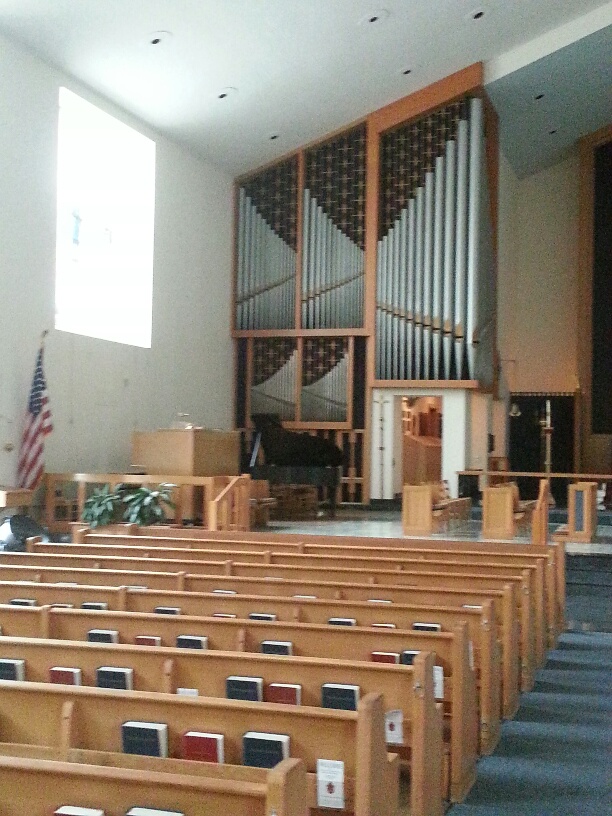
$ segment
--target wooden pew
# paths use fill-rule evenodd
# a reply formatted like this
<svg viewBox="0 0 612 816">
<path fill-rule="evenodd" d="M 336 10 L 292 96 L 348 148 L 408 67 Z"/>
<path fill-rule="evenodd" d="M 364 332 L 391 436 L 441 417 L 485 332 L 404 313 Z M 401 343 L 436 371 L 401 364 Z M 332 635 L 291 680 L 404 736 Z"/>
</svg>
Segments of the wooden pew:
<svg viewBox="0 0 612 816">
<path fill-rule="evenodd" d="M 0 618 L 3 634 L 10 637 L 37 637 L 84 642 L 90 629 L 112 629 L 118 631 L 120 641 L 133 644 L 137 635 L 152 634 L 162 637 L 162 644 L 175 644 L 177 635 L 185 633 L 207 637 L 209 649 L 259 653 L 262 640 L 287 640 L 293 643 L 294 654 L 306 657 L 324 657 L 333 660 L 366 661 L 371 667 L 371 652 L 378 651 L 401 652 L 406 648 L 424 651 L 435 650 L 437 663 L 444 669 L 444 704 L 449 728 L 448 739 L 450 747 L 450 793 L 452 801 L 459 801 L 465 796 L 475 777 L 475 765 L 478 748 L 478 723 L 477 700 L 474 673 L 470 667 L 469 644 L 466 624 L 458 624 L 451 632 L 431 633 L 386 629 L 375 630 L 356 626 L 351 627 L 269 621 L 210 618 L 191 616 L 117 612 L 92 612 L 84 610 L 2 606 L 0 610 Z"/>
<path fill-rule="evenodd" d="M 446 589 L 425 583 L 419 586 L 384 585 L 384 598 L 395 603 L 408 602 L 421 605 L 456 606 L 479 606 L 491 599 L 495 609 L 495 620 L 499 622 L 502 647 L 502 699 L 504 716 L 513 717 L 518 705 L 520 651 L 516 591 L 512 584 L 506 584 L 502 588 L 484 590 Z M 370 583 L 307 582 L 270 578 L 257 579 L 217 576 L 209 577 L 197 576 L 197 585 L 204 593 L 213 593 L 219 589 L 233 592 L 287 598 L 300 594 L 308 593 L 321 599 L 369 601 L 374 593 L 381 595 Z M 184 591 L 185 575 L 150 573 L 120 573 L 109 571 L 47 569 L 43 571 L 33 568 L 6 567 L 0 570 L 0 576 L 12 575 L 16 579 L 33 579 L 35 588 L 41 582 L 46 583 L 77 581 L 81 584 L 105 584 L 106 588 L 118 595 L 117 608 L 126 609 L 128 588 L 120 583 L 137 580 L 142 583 L 139 588 L 162 586 L 160 591 Z M 100 599 L 99 590 L 91 588 L 93 600 Z M 74 592 L 91 591 L 82 587 L 74 587 Z M 182 589 L 173 590 L 177 583 Z M 28 590 L 24 584 L 23 595 Z"/>
<path fill-rule="evenodd" d="M 139 801 L 161 809 L 179 809 L 190 816 L 206 811 L 207 816 L 268 816 L 272 813 L 282 816 L 307 816 L 307 780 L 304 763 L 295 759 L 286 759 L 270 771 L 219 766 L 213 769 L 206 763 L 189 763 L 147 758 L 147 763 L 126 756 L 91 752 L 89 757 L 77 750 L 39 749 L 35 746 L 25 745 L 9 748 L 20 752 L 18 756 L 0 756 L 0 798 L 3 816 L 20 816 L 24 813 L 48 814 L 65 804 L 103 808 L 107 816 L 122 816 Z M 186 764 L 198 767 L 186 770 Z M 0 751 L 9 747 L 0 744 Z"/>
<path fill-rule="evenodd" d="M 428 535 L 442 531 L 448 531 L 450 527 L 458 522 L 468 520 L 472 501 L 468 498 L 454 498 L 449 495 L 446 485 L 442 483 L 429 483 L 420 485 L 404 484 L 402 494 L 402 526 L 403 534 L 407 536 L 413 535 L 417 536 Z"/>
<path fill-rule="evenodd" d="M 500 737 L 500 716 L 512 716 L 518 703 L 518 688 L 515 681 L 511 707 L 507 714 L 502 704 L 501 649 L 500 633 L 492 600 L 485 600 L 476 608 L 466 608 L 310 599 L 299 600 L 275 597 L 174 592 L 134 591 L 78 586 L 58 586 L 51 584 L 30 584 L 25 594 L 38 605 L 67 604 L 78 607 L 85 601 L 105 602 L 110 610 L 152 612 L 158 606 L 180 607 L 182 615 L 211 616 L 220 612 L 247 620 L 250 613 L 262 608 L 276 615 L 279 621 L 325 624 L 332 617 L 354 618 L 361 627 L 381 622 L 393 623 L 398 629 L 409 630 L 415 622 L 426 620 L 439 623 L 445 631 L 450 631 L 458 623 L 466 622 L 472 658 L 476 673 L 478 691 L 481 753 L 489 754 L 493 751 Z M 24 584 L 0 583 L 0 604 L 6 604 L 24 592 Z"/>
<path fill-rule="evenodd" d="M 331 617 L 354 618 L 361 627 L 383 622 L 392 623 L 399 629 L 410 630 L 415 622 L 424 620 L 439 623 L 445 631 L 451 631 L 457 623 L 466 623 L 471 657 L 476 673 L 478 693 L 480 732 L 480 752 L 487 754 L 493 751 L 500 737 L 500 716 L 513 716 L 513 708 L 507 712 L 501 705 L 502 680 L 501 675 L 502 662 L 500 633 L 492 600 L 485 600 L 476 608 L 466 608 L 311 599 L 298 599 L 258 596 L 174 592 L 134 591 L 78 586 L 58 586 L 51 584 L 30 584 L 25 594 L 38 605 L 67 604 L 78 607 L 85 601 L 105 602 L 110 610 L 152 612 L 157 607 L 180 607 L 182 614 L 197 616 L 212 616 L 216 613 L 228 614 L 247 620 L 250 613 L 262 609 L 276 615 L 279 621 L 326 624 Z M 6 604 L 24 592 L 24 584 L 0 583 L 0 604 Z M 518 686 L 515 680 L 512 706 L 518 706 Z"/>
<path fill-rule="evenodd" d="M 159 559 L 121 559 L 110 557 L 89 558 L 85 556 L 46 555 L 17 553 L 1 553 L 0 558 L 0 570 L 21 564 L 42 567 L 64 564 L 70 569 L 90 565 L 104 571 L 103 566 L 120 571 L 131 571 L 153 569 L 177 574 L 177 589 L 197 590 L 197 576 L 201 574 L 209 576 L 222 574 L 250 577 L 272 577 L 304 581 L 334 579 L 341 582 L 365 580 L 380 586 L 390 583 L 412 585 L 424 575 L 433 584 L 447 587 L 484 589 L 500 587 L 513 582 L 518 588 L 518 611 L 521 623 L 522 690 L 528 690 L 533 686 L 535 669 L 545 661 L 546 630 L 545 607 L 543 592 L 543 574 L 540 566 L 536 565 L 527 568 L 492 566 L 487 573 L 477 572 L 475 567 L 458 572 L 458 565 L 449 561 L 424 562 L 417 560 L 410 562 L 398 562 L 395 569 L 381 569 L 341 566 L 298 566 L 279 564 L 253 564 L 231 561 L 220 562 L 191 560 L 186 562 L 166 561 Z M 184 583 L 179 574 L 185 574 Z"/>
<path fill-rule="evenodd" d="M 400 551 L 396 554 L 376 556 L 373 549 L 353 553 L 302 553 L 253 550 L 247 553 L 225 549 L 221 551 L 166 547 L 146 547 L 98 544 L 69 544 L 55 545 L 31 539 L 28 543 L 28 552 L 42 555 L 71 556 L 93 558 L 92 566 L 114 566 L 139 569 L 153 568 L 165 571 L 174 569 L 174 562 L 180 561 L 186 572 L 198 572 L 198 562 L 206 563 L 211 555 L 222 556 L 245 563 L 317 566 L 324 563 L 334 567 L 340 564 L 349 567 L 368 570 L 369 575 L 382 568 L 420 572 L 430 570 L 435 563 L 435 569 L 462 572 L 481 566 L 483 572 L 517 576 L 524 569 L 532 570 L 530 592 L 534 607 L 533 613 L 537 621 L 535 633 L 536 664 L 543 665 L 547 646 L 553 646 L 556 639 L 555 575 L 550 554 L 522 557 L 483 558 L 471 552 L 459 558 L 447 551 L 440 553 L 436 551 Z M 13 559 L 5 559 L 4 563 L 21 563 L 17 553 Z M 62 561 L 68 566 L 79 566 L 82 562 Z M 139 538 L 131 537 L 130 542 Z"/>
<path fill-rule="evenodd" d="M 383 699 L 381 694 L 367 694 L 359 701 L 357 712 L 332 710 L 303 706 L 299 707 L 199 697 L 192 698 L 175 695 L 137 691 L 125 691 L 24 682 L 0 681 L 0 714 L 5 752 L 10 753 L 12 744 L 27 744 L 60 749 L 67 754 L 71 749 L 122 754 L 121 725 L 128 720 L 168 723 L 169 756 L 180 757 L 180 735 L 189 730 L 201 730 L 224 734 L 225 762 L 230 765 L 240 765 L 243 733 L 250 730 L 287 734 L 291 737 L 291 754 L 305 763 L 308 774 L 308 804 L 317 813 L 315 790 L 316 761 L 320 758 L 344 761 L 346 793 L 345 809 L 357 816 L 393 816 L 397 813 L 398 791 L 398 759 L 396 754 L 386 754 Z M 423 655 L 426 683 L 432 666 L 432 655 Z M 431 813 L 441 814 L 440 805 L 435 805 Z M 440 802 L 439 789 L 435 801 Z"/>
<path fill-rule="evenodd" d="M 179 689 L 194 689 L 200 696 L 226 698 L 225 679 L 233 675 L 262 676 L 266 691 L 271 683 L 301 683 L 302 705 L 321 706 L 321 687 L 324 682 L 357 684 L 362 694 L 382 692 L 386 709 L 403 713 L 403 738 L 400 744 L 389 744 L 386 750 L 399 754 L 400 758 L 410 763 L 414 752 L 417 764 L 425 762 L 424 769 L 416 768 L 415 778 L 426 777 L 432 786 L 440 766 L 438 756 L 443 750 L 441 735 L 437 746 L 432 738 L 425 743 L 412 743 L 412 735 L 421 740 L 426 728 L 415 720 L 422 715 L 424 708 L 432 717 L 435 706 L 434 699 L 424 702 L 417 696 L 416 688 L 422 687 L 424 661 L 419 659 L 416 666 L 396 666 L 372 663 L 201 650 L 109 644 L 29 638 L 3 638 L 0 642 L 0 659 L 25 659 L 25 679 L 34 682 L 49 682 L 50 668 L 60 665 L 81 669 L 82 685 L 96 687 L 96 668 L 107 665 L 129 667 L 134 670 L 134 689 L 174 694 Z M 442 779 L 437 779 L 438 790 L 442 792 Z M 415 798 L 423 794 L 415 791 Z"/>
<path fill-rule="evenodd" d="M 521 501 L 519 496 L 517 482 L 506 482 L 483 488 L 482 494 L 482 533 L 483 537 L 495 539 L 515 539 L 519 531 L 527 529 L 531 524 L 531 515 L 536 506 L 536 501 Z"/>
<path fill-rule="evenodd" d="M 541 479 L 539 503 L 542 513 L 541 523 L 534 532 L 541 540 L 539 545 L 532 540 L 532 546 L 510 542 L 492 542 L 456 540 L 405 539 L 346 537 L 313 534 L 308 536 L 254 532 L 246 534 L 228 533 L 211 533 L 200 528 L 153 527 L 141 528 L 125 536 L 92 532 L 75 524 L 73 531 L 74 543 L 116 546 L 121 544 L 152 547 L 204 548 L 208 550 L 235 548 L 240 551 L 251 550 L 278 552 L 299 552 L 310 554 L 361 555 L 369 557 L 400 557 L 437 558 L 437 553 L 452 553 L 452 558 L 459 558 L 473 564 L 480 563 L 480 559 L 486 556 L 485 561 L 493 563 L 509 558 L 520 563 L 526 561 L 544 559 L 546 580 L 548 639 L 549 649 L 554 646 L 558 637 L 565 629 L 565 553 L 563 543 L 547 541 L 548 500 L 544 501 L 543 490 L 548 494 L 548 482 Z"/>
</svg>

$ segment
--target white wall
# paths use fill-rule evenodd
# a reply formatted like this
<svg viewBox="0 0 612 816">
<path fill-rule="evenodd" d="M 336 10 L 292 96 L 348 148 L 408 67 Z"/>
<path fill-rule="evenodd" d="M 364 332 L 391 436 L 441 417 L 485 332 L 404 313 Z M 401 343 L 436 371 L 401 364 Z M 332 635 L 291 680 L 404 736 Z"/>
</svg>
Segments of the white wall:
<svg viewBox="0 0 612 816">
<path fill-rule="evenodd" d="M 139 349 L 54 331 L 47 338 L 45 367 L 55 428 L 46 445 L 47 471 L 90 471 L 123 470 L 129 465 L 131 430 L 168 426 L 178 411 L 189 413 L 193 421 L 208 427 L 230 428 L 233 420 L 233 362 L 230 326 L 232 219 L 232 181 L 229 176 L 147 129 L 30 55 L 0 37 L 0 305 L 0 482 L 13 482 L 23 414 L 41 332 L 54 326 L 55 187 L 58 87 L 63 84 L 155 139 L 157 146 L 156 212 L 152 349 Z"/>
<path fill-rule="evenodd" d="M 578 225 L 578 160 L 576 152 L 569 157 L 547 169 L 521 180 L 517 179 L 503 155 L 500 166 L 499 302 L 499 347 L 505 376 L 512 391 L 574 391 L 577 385 L 577 293 L 576 260 Z"/>
</svg>

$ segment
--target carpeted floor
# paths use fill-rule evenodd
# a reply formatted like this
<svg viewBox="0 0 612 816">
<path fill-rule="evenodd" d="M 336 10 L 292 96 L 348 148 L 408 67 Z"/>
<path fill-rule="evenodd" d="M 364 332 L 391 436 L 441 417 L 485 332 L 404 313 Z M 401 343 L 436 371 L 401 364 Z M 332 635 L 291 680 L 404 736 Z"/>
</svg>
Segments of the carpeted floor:
<svg viewBox="0 0 612 816">
<path fill-rule="evenodd" d="M 611 616 L 612 556 L 567 556 L 567 620 L 571 629 L 561 637 L 557 648 L 550 652 L 545 667 L 538 672 L 534 689 L 522 695 L 520 708 L 513 720 L 503 724 L 501 741 L 494 754 L 479 761 L 476 783 L 464 803 L 451 808 L 446 816 L 609 816 L 612 812 L 612 624 Z"/>
</svg>

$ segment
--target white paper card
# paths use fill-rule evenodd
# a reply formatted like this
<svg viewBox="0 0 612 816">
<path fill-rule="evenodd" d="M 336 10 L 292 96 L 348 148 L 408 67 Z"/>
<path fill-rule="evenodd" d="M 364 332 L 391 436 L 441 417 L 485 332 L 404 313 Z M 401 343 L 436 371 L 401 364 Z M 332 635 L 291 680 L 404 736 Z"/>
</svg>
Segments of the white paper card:
<svg viewBox="0 0 612 816">
<path fill-rule="evenodd" d="M 344 792 L 344 764 L 342 761 L 319 759 L 317 761 L 317 806 L 339 809 L 344 809 L 345 805 Z"/>
<path fill-rule="evenodd" d="M 391 710 L 386 712 L 385 717 L 385 731 L 387 744 L 392 744 L 399 745 L 403 744 L 403 712 L 400 710 Z"/>
<path fill-rule="evenodd" d="M 434 665 L 433 670 L 433 675 L 434 695 L 435 699 L 440 700 L 444 700 L 444 679 L 443 668 L 442 666 Z"/>
<path fill-rule="evenodd" d="M 474 652 L 473 641 L 469 639 L 468 643 L 469 659 L 469 664 L 471 669 L 474 670 Z"/>
<path fill-rule="evenodd" d="M 176 688 L 176 694 L 183 696 L 195 697 L 199 696 L 199 691 L 197 688 L 181 687 Z"/>
</svg>

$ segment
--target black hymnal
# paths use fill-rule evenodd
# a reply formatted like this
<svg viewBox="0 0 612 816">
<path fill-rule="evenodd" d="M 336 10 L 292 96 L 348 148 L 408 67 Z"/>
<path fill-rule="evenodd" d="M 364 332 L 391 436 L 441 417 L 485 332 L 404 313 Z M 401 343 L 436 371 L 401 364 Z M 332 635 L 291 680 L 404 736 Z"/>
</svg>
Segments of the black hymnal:
<svg viewBox="0 0 612 816">
<path fill-rule="evenodd" d="M 245 733 L 243 737 L 243 765 L 266 768 L 272 768 L 284 759 L 289 756 L 290 740 L 289 735 L 250 731 Z"/>
<path fill-rule="evenodd" d="M 293 643 L 290 641 L 265 640 L 261 642 L 261 652 L 265 654 L 288 655 L 293 655 Z"/>
<path fill-rule="evenodd" d="M 133 690 L 133 669 L 128 667 L 121 667 L 101 666 L 96 671 L 96 685 L 101 688 L 105 688 L 127 690 Z"/>
<path fill-rule="evenodd" d="M 333 617 L 328 620 L 328 624 L 334 625 L 351 626 L 355 626 L 357 622 L 356 619 L 352 618 L 337 617 Z"/>
<path fill-rule="evenodd" d="M 95 602 L 92 601 L 88 602 L 84 602 L 81 604 L 81 608 L 87 610 L 105 611 L 108 610 L 108 603 L 104 602 Z"/>
<path fill-rule="evenodd" d="M 178 635 L 176 639 L 176 646 L 180 648 L 199 649 L 208 649 L 208 638 L 204 636 L 186 635 Z"/>
<path fill-rule="evenodd" d="M 230 676 L 226 678 L 226 698 L 233 699 L 253 701 L 262 701 L 263 697 L 263 678 L 259 677 L 239 676 Z"/>
<path fill-rule="evenodd" d="M 88 631 L 87 640 L 90 642 L 115 643 L 119 643 L 119 634 L 117 630 L 93 629 Z"/>
<path fill-rule="evenodd" d="M 175 615 L 179 615 L 181 611 L 180 607 L 164 606 L 158 606 L 154 608 L 154 612 L 160 614 Z"/>
<path fill-rule="evenodd" d="M 129 721 L 122 724 L 122 744 L 124 753 L 151 756 L 168 757 L 168 726 L 164 723 Z"/>
<path fill-rule="evenodd" d="M 4 680 L 23 681 L 25 678 L 25 660 L 19 659 L 10 659 L 0 659 L 0 680 Z"/>
<path fill-rule="evenodd" d="M 404 650 L 401 654 L 400 660 L 401 664 L 406 665 L 413 665 L 415 657 L 419 654 L 419 650 Z"/>
<path fill-rule="evenodd" d="M 416 622 L 412 624 L 412 629 L 417 631 L 434 632 L 438 632 L 442 630 L 441 624 L 433 623 Z"/>
<path fill-rule="evenodd" d="M 276 614 L 271 613 L 253 612 L 249 614 L 249 619 L 253 620 L 272 621 L 278 620 Z"/>
<path fill-rule="evenodd" d="M 322 685 L 322 707 L 335 709 L 350 710 L 356 710 L 359 699 L 360 688 L 357 685 L 345 684 L 326 683 Z"/>
<path fill-rule="evenodd" d="M 14 598 L 9 601 L 10 606 L 11 605 L 34 607 L 38 605 L 35 599 L 18 598 Z"/>
</svg>

